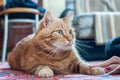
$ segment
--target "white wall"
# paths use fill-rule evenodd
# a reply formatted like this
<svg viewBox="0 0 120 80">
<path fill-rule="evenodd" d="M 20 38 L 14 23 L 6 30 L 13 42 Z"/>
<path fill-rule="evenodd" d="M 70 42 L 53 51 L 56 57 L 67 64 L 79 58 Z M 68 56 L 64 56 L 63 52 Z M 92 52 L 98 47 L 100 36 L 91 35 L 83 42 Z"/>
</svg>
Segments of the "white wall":
<svg viewBox="0 0 120 80">
<path fill-rule="evenodd" d="M 52 13 L 55 17 L 59 17 L 62 12 L 65 8 L 65 0 L 43 0 L 43 8 L 44 8 L 50 11 L 51 13 L 52 11 Z"/>
</svg>

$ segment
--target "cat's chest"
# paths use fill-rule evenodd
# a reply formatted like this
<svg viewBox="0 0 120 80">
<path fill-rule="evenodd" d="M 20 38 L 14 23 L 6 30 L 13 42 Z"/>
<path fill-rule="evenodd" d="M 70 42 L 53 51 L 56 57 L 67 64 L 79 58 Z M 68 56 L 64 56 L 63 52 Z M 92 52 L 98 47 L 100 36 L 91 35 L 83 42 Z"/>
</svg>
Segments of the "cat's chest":
<svg viewBox="0 0 120 80">
<path fill-rule="evenodd" d="M 70 55 L 64 58 L 58 59 L 53 58 L 49 58 L 45 56 L 40 56 L 40 58 L 36 60 L 37 59 L 33 59 L 37 62 L 35 63 L 39 63 L 36 65 L 45 65 L 51 68 L 58 73 L 65 73 L 66 74 L 72 72 L 72 68 L 73 69 L 71 65 L 72 65 L 74 60 L 75 60 L 75 56 L 74 55 Z M 32 55 L 32 57 L 33 57 L 33 56 Z"/>
<path fill-rule="evenodd" d="M 64 61 L 56 61 L 52 62 L 52 65 L 47 65 L 49 66 L 56 72 L 54 73 L 59 73 L 57 74 L 61 73 L 65 73 L 66 74 L 71 72 L 73 70 L 70 70 L 70 61 L 66 60 L 62 60 Z"/>
<path fill-rule="evenodd" d="M 69 57 L 66 58 L 66 59 L 55 61 L 51 61 L 52 66 L 51 64 L 50 66 L 58 73 L 64 73 L 65 74 L 70 73 L 74 70 L 73 69 L 71 65 L 74 63 L 72 63 L 74 59 L 72 57 L 72 59 Z"/>
<path fill-rule="evenodd" d="M 54 65 L 59 68 L 63 69 L 68 67 L 70 64 L 71 60 L 65 59 L 67 60 L 62 60 L 53 62 L 53 66 Z"/>
</svg>

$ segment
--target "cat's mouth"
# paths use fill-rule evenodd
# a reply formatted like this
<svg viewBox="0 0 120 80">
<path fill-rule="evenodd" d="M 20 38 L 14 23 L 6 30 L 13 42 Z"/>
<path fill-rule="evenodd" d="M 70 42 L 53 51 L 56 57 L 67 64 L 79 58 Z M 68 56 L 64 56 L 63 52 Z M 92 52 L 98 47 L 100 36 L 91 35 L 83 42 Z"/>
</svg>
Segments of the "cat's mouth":
<svg viewBox="0 0 120 80">
<path fill-rule="evenodd" d="M 55 46 L 55 47 L 60 49 L 61 50 L 71 50 L 72 48 L 72 44 L 56 44 L 52 45 Z"/>
<path fill-rule="evenodd" d="M 73 45 L 71 44 L 66 44 L 61 46 L 65 47 L 71 47 Z"/>
<path fill-rule="evenodd" d="M 71 50 L 72 46 L 73 45 L 63 45 L 62 49 L 65 50 Z"/>
</svg>

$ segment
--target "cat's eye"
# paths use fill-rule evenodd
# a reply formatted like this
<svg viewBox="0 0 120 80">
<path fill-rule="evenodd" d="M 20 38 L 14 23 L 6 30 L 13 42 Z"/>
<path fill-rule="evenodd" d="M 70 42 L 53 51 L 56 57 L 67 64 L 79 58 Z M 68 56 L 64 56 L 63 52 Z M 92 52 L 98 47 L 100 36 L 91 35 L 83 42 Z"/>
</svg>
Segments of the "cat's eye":
<svg viewBox="0 0 120 80">
<path fill-rule="evenodd" d="M 70 29 L 69 34 L 73 34 L 72 29 L 71 31 Z"/>
<path fill-rule="evenodd" d="M 56 33 L 62 35 L 63 33 L 63 31 L 61 30 L 57 30 Z"/>
</svg>

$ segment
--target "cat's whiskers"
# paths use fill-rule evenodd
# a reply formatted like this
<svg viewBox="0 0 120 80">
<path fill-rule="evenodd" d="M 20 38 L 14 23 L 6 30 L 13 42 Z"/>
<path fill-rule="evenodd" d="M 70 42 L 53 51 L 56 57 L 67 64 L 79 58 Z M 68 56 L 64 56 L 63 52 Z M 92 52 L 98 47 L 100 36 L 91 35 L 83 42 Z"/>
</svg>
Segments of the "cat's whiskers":
<svg viewBox="0 0 120 80">
<path fill-rule="evenodd" d="M 63 49 L 61 48 L 63 47 L 57 47 L 59 48 L 58 51 L 60 53 L 61 53 Z"/>
<path fill-rule="evenodd" d="M 81 44 L 82 42 L 78 40 L 76 40 L 77 45 L 88 48 L 92 48 L 92 47 L 86 44 L 85 43 Z"/>
<path fill-rule="evenodd" d="M 51 54 L 52 54 L 55 49 L 54 47 L 47 55 L 48 58 Z"/>
<path fill-rule="evenodd" d="M 64 51 L 65 48 L 61 47 L 63 46 L 58 46 L 58 48 L 57 52 L 56 54 L 59 55 L 57 53 L 60 53 Z"/>
<path fill-rule="evenodd" d="M 80 50 L 82 51 L 80 52 L 87 57 L 91 58 L 90 57 L 88 53 L 85 49 L 86 48 L 92 48 L 94 47 L 90 46 L 89 45 L 84 43 L 84 41 L 82 43 L 80 40 L 76 40 L 76 44 L 74 45 L 76 45 L 78 50 Z M 90 43 L 86 41 L 85 41 L 86 43 Z M 85 53 L 86 54 L 84 54 L 84 53 Z"/>
<path fill-rule="evenodd" d="M 88 57 L 90 57 L 88 53 L 83 49 L 77 45 L 74 46 L 79 50 L 80 50 L 81 53 L 85 53 L 86 54 L 82 54 Z"/>
<path fill-rule="evenodd" d="M 95 41 L 86 41 L 75 39 L 75 41 L 83 42 L 88 43 L 93 42 L 97 42 Z"/>
<path fill-rule="evenodd" d="M 51 53 L 48 53 L 47 57 L 48 55 L 48 58 L 53 56 L 55 53 L 56 55 L 59 49 L 58 47 L 53 49 L 49 52 Z"/>
<path fill-rule="evenodd" d="M 59 53 L 59 48 L 54 49 L 56 50 L 51 54 L 51 57 L 55 54 Z"/>
</svg>

